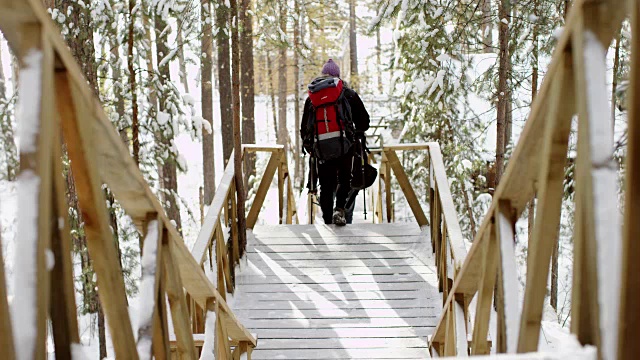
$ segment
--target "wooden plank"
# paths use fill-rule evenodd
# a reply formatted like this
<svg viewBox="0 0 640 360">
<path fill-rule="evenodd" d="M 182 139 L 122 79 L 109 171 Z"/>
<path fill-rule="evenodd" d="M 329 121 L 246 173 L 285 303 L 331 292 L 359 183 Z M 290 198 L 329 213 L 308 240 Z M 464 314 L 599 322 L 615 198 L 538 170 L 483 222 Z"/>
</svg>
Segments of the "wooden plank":
<svg viewBox="0 0 640 360">
<path fill-rule="evenodd" d="M 264 276 L 265 273 L 271 275 L 296 275 L 300 276 L 305 275 L 313 276 L 342 274 L 346 276 L 355 275 L 393 275 L 426 274 L 435 275 L 435 268 L 424 265 L 415 265 L 411 266 L 405 265 L 393 266 L 376 266 L 368 267 L 364 266 L 330 267 L 307 267 L 302 270 L 296 270 L 292 267 L 286 268 L 282 268 L 268 261 L 251 261 L 249 267 L 242 271 L 241 277 L 256 276 Z"/>
<path fill-rule="evenodd" d="M 364 328 L 380 328 L 391 329 L 401 327 L 424 327 L 433 328 L 438 320 L 434 314 L 433 316 L 413 317 L 399 318 L 401 317 L 391 318 L 364 318 L 360 319 L 348 318 L 339 318 L 297 319 L 293 320 L 289 319 L 253 319 L 243 318 L 243 322 L 251 329 L 267 328 L 268 329 L 309 329 L 328 328 L 332 329 L 355 328 L 361 329 Z"/>
<path fill-rule="evenodd" d="M 420 226 L 427 226 L 429 223 L 412 186 L 409 181 L 409 180 L 395 151 L 385 149 L 385 154 L 388 160 L 388 164 L 392 169 L 409 205 L 416 220 Z"/>
<path fill-rule="evenodd" d="M 55 125 L 52 135 L 54 139 L 52 146 L 52 183 L 53 211 L 52 218 L 59 220 L 52 223 L 51 249 L 54 257 L 54 264 L 50 274 L 51 286 L 50 314 L 56 357 L 63 359 L 71 359 L 71 343 L 80 343 L 78 330 L 74 280 L 73 275 L 73 265 L 71 255 L 71 248 L 72 240 L 70 234 L 70 227 L 68 219 L 68 206 L 65 195 L 65 186 L 63 182 L 62 153 L 59 128 Z"/>
<path fill-rule="evenodd" d="M 425 281 L 420 282 L 398 282 L 376 283 L 372 282 L 364 283 L 351 283 L 345 284 L 335 283 L 319 284 L 315 283 L 309 284 L 286 284 L 282 283 L 278 284 L 253 284 L 248 288 L 243 290 L 243 293 L 252 293 L 294 291 L 297 293 L 302 292 L 318 292 L 323 293 L 332 292 L 339 296 L 342 292 L 377 291 L 375 290 L 386 291 L 419 290 L 425 288 Z M 432 287 L 437 290 L 435 282 Z"/>
<path fill-rule="evenodd" d="M 195 359 L 196 357 L 194 342 L 188 313 L 187 304 L 181 280 L 179 274 L 177 273 L 178 269 L 173 258 L 173 249 L 174 245 L 170 242 L 163 242 L 162 247 L 164 268 L 166 279 L 166 290 L 171 312 L 171 316 L 176 337 L 177 343 L 177 353 L 180 358 L 188 358 Z"/>
<path fill-rule="evenodd" d="M 377 275 L 373 274 L 367 275 L 361 275 L 336 274 L 332 275 L 303 275 L 299 276 L 295 275 L 280 275 L 252 276 L 243 277 L 241 274 L 241 280 L 243 285 L 264 284 L 329 284 L 334 283 L 343 284 L 366 283 L 375 283 L 380 284 L 385 283 L 408 282 L 424 282 L 428 280 L 435 283 L 437 279 L 436 274 L 416 274 L 394 275 Z"/>
<path fill-rule="evenodd" d="M 425 326 L 415 327 L 408 326 L 396 327 L 355 327 L 333 328 L 329 327 L 319 328 L 279 328 L 277 322 L 273 327 L 257 328 L 252 328 L 252 331 L 260 334 L 260 344 L 259 348 L 263 349 L 263 341 L 270 339 L 297 339 L 301 340 L 308 339 L 347 339 L 352 338 L 364 340 L 372 342 L 379 338 L 394 338 L 398 339 L 411 338 L 422 338 L 423 342 L 434 328 Z M 281 321 L 279 325 L 284 325 Z"/>
<path fill-rule="evenodd" d="M 640 183 L 640 127 L 640 4 L 636 2 L 631 4 L 632 15 L 631 60 L 629 80 L 631 85 L 628 94 L 628 122 L 627 127 L 628 137 L 627 154 L 625 168 L 625 199 L 622 259 L 622 275 L 620 291 L 619 339 L 617 360 L 632 360 L 640 351 L 640 323 L 640 313 L 637 309 L 637 305 L 640 298 L 640 277 L 637 276 L 640 272 L 640 243 L 636 240 L 640 238 L 640 222 L 636 220 L 640 217 L 640 197 L 639 188 L 636 184 Z"/>
<path fill-rule="evenodd" d="M 283 253 L 278 255 L 279 258 L 283 260 L 329 260 L 352 259 L 359 259 L 363 260 L 368 259 L 378 259 L 380 264 L 385 264 L 386 260 L 399 259 L 412 259 L 413 255 L 411 252 L 403 250 L 399 250 L 397 251 L 389 251 L 382 257 L 375 252 L 362 251 L 358 252 L 338 253 Z M 247 256 L 249 260 L 260 259 L 265 255 L 254 253 L 249 253 Z"/>
<path fill-rule="evenodd" d="M 564 62 L 564 66 L 559 67 L 552 87 L 552 94 L 549 102 L 548 115 L 546 119 L 540 171 L 537 194 L 538 199 L 534 227 L 529 244 L 527 267 L 527 278 L 524 297 L 524 302 L 518 342 L 518 353 L 531 352 L 537 350 L 539 337 L 550 262 L 553 249 L 558 240 L 562 202 L 564 191 L 565 166 L 567 157 L 569 135 L 571 130 L 571 120 L 575 111 L 573 69 L 570 56 L 568 55 L 559 60 Z"/>
<path fill-rule="evenodd" d="M 231 185 L 234 178 L 234 166 L 233 162 L 229 162 L 226 167 L 220 183 L 217 188 L 211 203 L 203 224 L 196 240 L 192 248 L 191 253 L 199 264 L 203 264 L 207 249 L 213 240 L 215 226 L 218 226 L 222 209 L 226 206 L 228 197 L 232 190 Z"/>
<path fill-rule="evenodd" d="M 598 6 L 589 3 L 584 5 L 585 32 L 574 37 L 574 45 L 579 109 L 578 137 L 586 138 L 585 147 L 587 151 L 582 154 L 587 158 L 584 178 L 590 178 L 585 187 L 585 209 L 586 219 L 593 219 L 584 223 L 586 232 L 595 246 L 596 261 L 590 263 L 591 269 L 595 267 L 597 279 L 597 299 L 600 327 L 600 338 L 599 351 L 604 359 L 615 358 L 618 344 L 618 330 L 620 275 L 619 263 L 621 258 L 622 239 L 617 195 L 618 178 L 618 164 L 614 157 L 614 146 L 609 103 L 606 90 L 606 54 L 611 38 L 607 36 L 607 22 L 612 15 Z M 622 10 L 613 8 L 614 13 Z M 625 2 L 617 5 L 625 7 Z"/>
<path fill-rule="evenodd" d="M 498 329 L 497 352 L 515 353 L 517 349 L 518 333 L 519 329 L 520 315 L 518 289 L 517 270 L 515 252 L 515 245 L 513 211 L 508 201 L 504 200 L 499 200 L 499 208 L 496 213 L 496 237 L 499 248 L 500 260 L 499 272 L 496 301 L 498 313 Z"/>
<path fill-rule="evenodd" d="M 153 320 L 153 359 L 159 360 L 164 359 L 168 360 L 171 356 L 171 351 L 170 340 L 168 332 L 168 315 L 166 301 L 165 280 L 164 282 L 165 275 L 161 273 L 160 278 L 158 292 L 156 296 L 156 311 L 154 311 Z M 162 273 L 165 271 L 160 267 L 157 271 Z"/>
<path fill-rule="evenodd" d="M 323 267 L 333 268 L 334 267 L 362 267 L 367 268 L 384 267 L 393 268 L 397 266 L 424 266 L 424 263 L 414 258 L 404 258 L 382 259 L 378 258 L 374 259 L 336 259 L 332 260 L 310 259 L 295 260 L 283 259 L 278 257 L 268 258 L 272 266 L 284 269 L 299 268 L 299 269 Z M 248 256 L 248 261 L 250 264 L 255 263 L 263 263 L 265 259 L 258 257 Z"/>
<path fill-rule="evenodd" d="M 241 288 L 238 289 L 238 299 L 250 298 L 256 301 L 282 302 L 297 301 L 340 301 L 344 302 L 366 300 L 409 300 L 414 301 L 414 304 L 423 304 L 439 297 L 439 292 L 435 289 L 430 289 L 426 286 L 421 289 L 407 290 L 395 290 L 379 291 L 374 290 L 331 292 L 312 292 L 314 291 L 300 292 L 286 291 L 278 292 L 250 293 Z M 241 306 L 237 302 L 234 306 Z"/>
<path fill-rule="evenodd" d="M 216 326 L 215 339 L 217 343 L 217 347 L 216 358 L 222 360 L 231 359 L 231 351 L 229 341 L 229 336 L 225 325 L 222 320 L 220 308 L 218 305 L 216 308 Z"/>
<path fill-rule="evenodd" d="M 243 152 L 272 152 L 270 153 L 281 151 L 284 149 L 284 145 L 279 145 L 281 144 L 276 145 L 256 144 L 243 144 L 242 146 Z"/>
<path fill-rule="evenodd" d="M 262 207 L 266 195 L 273 179 L 276 170 L 280 164 L 279 152 L 273 152 L 270 156 L 269 161 L 262 177 L 261 181 L 246 219 L 248 229 L 253 229 L 256 223 L 258 215 Z"/>
<path fill-rule="evenodd" d="M 20 141 L 20 169 L 17 180 L 19 204 L 18 209 L 17 239 L 15 253 L 21 255 L 13 268 L 13 282 L 22 286 L 15 286 L 12 307 L 12 321 L 16 355 L 36 359 L 46 359 L 46 328 L 49 305 L 49 274 L 46 262 L 46 253 L 50 246 L 52 213 L 52 164 L 51 160 L 52 134 L 54 122 L 54 99 L 49 95 L 53 89 L 53 52 L 49 43 L 43 37 L 42 28 L 35 23 L 18 27 L 18 31 L 22 34 L 23 39 L 19 53 L 23 54 L 19 74 L 21 78 L 18 91 L 31 96 L 20 99 L 17 112 L 22 135 Z"/>
<path fill-rule="evenodd" d="M 425 150 L 429 149 L 430 144 L 424 143 L 404 143 L 402 144 L 384 145 L 383 147 L 383 151 L 390 150 L 394 151 L 415 150 Z"/>
<path fill-rule="evenodd" d="M 243 297 L 234 302 L 234 310 L 288 310 L 292 309 L 305 310 L 323 310 L 327 309 L 340 310 L 394 309 L 408 309 L 425 308 L 431 305 L 433 307 L 431 303 L 426 304 L 416 301 L 417 299 L 402 300 L 382 299 L 345 301 L 343 300 L 332 300 L 321 298 L 317 298 L 310 300 L 268 301 L 264 300 L 259 301 L 247 297 Z"/>
<path fill-rule="evenodd" d="M 455 343 L 456 355 L 458 358 L 463 357 L 468 357 L 468 350 L 467 333 L 465 311 L 462 304 L 458 300 L 452 304 L 453 306 L 453 314 L 455 325 Z"/>
<path fill-rule="evenodd" d="M 279 224 L 286 224 L 284 211 L 285 213 L 286 209 L 285 208 L 286 204 L 284 198 L 285 181 L 288 176 L 285 165 L 286 161 L 286 151 L 282 151 L 278 153 L 279 155 L 280 163 L 277 170 L 278 176 L 278 180 L 277 184 L 278 188 L 278 204 Z"/>
<path fill-rule="evenodd" d="M 425 338 L 412 337 L 406 338 L 387 338 L 382 337 L 378 338 L 329 338 L 319 339 L 315 338 L 305 339 L 275 339 L 261 338 L 260 343 L 259 350 L 298 349 L 303 349 L 307 348 L 316 349 L 384 349 L 393 348 L 397 349 L 408 348 L 423 348 L 426 353 L 427 342 Z"/>
<path fill-rule="evenodd" d="M 82 97 L 81 91 L 71 85 L 68 72 L 58 72 L 55 79 L 58 108 L 62 121 L 63 132 L 76 184 L 79 202 L 85 221 L 85 233 L 87 237 L 87 243 L 100 288 L 109 290 L 107 291 L 98 291 L 111 332 L 115 351 L 117 357 L 137 359 L 138 357 L 128 314 L 124 284 L 111 231 L 100 180 L 97 175 L 95 156 L 93 150 L 93 137 L 86 121 L 78 120 L 91 118 L 89 110 L 82 101 L 76 101 Z"/>
<path fill-rule="evenodd" d="M 271 238 L 298 238 L 305 239 L 341 237 L 342 238 L 350 237 L 354 238 L 359 237 L 367 238 L 374 237 L 421 236 L 421 229 L 417 223 L 397 223 L 395 224 L 350 224 L 350 226 L 340 227 L 329 226 L 324 224 L 304 225 L 278 226 L 272 226 L 264 225 L 258 226 L 253 230 L 253 234 L 258 241 L 266 241 Z"/>
<path fill-rule="evenodd" d="M 139 318 L 137 324 L 137 348 L 139 359 L 152 359 L 154 355 L 162 357 L 167 355 L 159 351 L 163 348 L 160 343 L 162 340 L 162 334 L 158 337 L 156 334 L 158 327 L 163 325 L 158 320 L 161 316 L 159 307 L 164 306 L 164 301 L 158 301 L 165 298 L 163 293 L 160 297 L 159 295 L 162 269 L 162 238 L 164 230 L 162 222 L 159 222 L 154 214 L 150 214 L 148 224 L 143 243 L 141 263 L 141 270 L 140 291 L 138 308 Z"/>
<path fill-rule="evenodd" d="M 341 309 L 323 309 L 319 310 L 315 309 L 309 310 L 290 309 L 280 310 L 236 310 L 236 315 L 241 318 L 258 320 L 261 319 L 297 319 L 301 320 L 310 319 L 346 319 L 397 318 L 403 318 L 436 316 L 441 313 L 441 308 L 436 308 L 393 309 L 384 309 L 356 310 L 345 311 Z"/>
<path fill-rule="evenodd" d="M 275 254 L 290 253 L 306 253 L 310 252 L 314 253 L 333 252 L 339 251 L 342 252 L 360 252 L 365 251 L 387 253 L 387 252 L 406 251 L 411 249 L 415 243 L 403 244 L 392 244 L 394 243 L 381 245 L 375 244 L 350 244 L 344 245 L 340 244 L 332 245 L 323 245 L 319 244 L 315 245 L 261 245 L 255 244 L 246 252 L 250 253 L 273 254 L 267 256 L 278 256 Z"/>
<path fill-rule="evenodd" d="M 413 359 L 424 359 L 428 354 L 427 350 L 423 348 L 397 348 L 375 349 L 289 349 L 267 350 L 261 350 L 258 347 L 253 353 L 253 359 L 303 359 L 307 360 L 322 359 L 402 359 L 406 360 Z"/>
<path fill-rule="evenodd" d="M 260 237 L 259 239 L 255 237 L 249 237 L 249 248 L 258 247 L 265 247 L 274 245 L 283 246 L 295 246 L 299 245 L 312 246 L 337 245 L 363 245 L 374 244 L 378 245 L 395 244 L 402 244 L 408 246 L 418 244 L 423 242 L 423 237 L 419 235 L 377 235 L 367 237 L 361 236 L 353 236 L 345 235 L 341 236 L 335 235 L 319 237 L 304 237 L 300 238 L 286 237 Z"/>
<path fill-rule="evenodd" d="M 429 153 L 434 175 L 439 201 L 440 199 L 441 212 L 448 236 L 448 240 L 450 244 L 451 248 L 455 272 L 458 272 L 461 267 L 463 262 L 467 255 L 467 251 L 465 246 L 456 211 L 446 174 L 443 160 L 439 145 L 436 143 L 429 143 Z"/>
<path fill-rule="evenodd" d="M 485 233 L 485 237 L 489 237 L 485 241 L 483 248 L 483 269 L 484 269 L 480 283 L 476 305 L 475 319 L 474 323 L 471 350 L 471 355 L 480 355 L 489 354 L 489 346 L 487 341 L 489 326 L 491 315 L 496 276 L 496 272 L 498 261 L 498 250 L 495 230 L 495 226 L 490 229 L 492 230 Z"/>
</svg>

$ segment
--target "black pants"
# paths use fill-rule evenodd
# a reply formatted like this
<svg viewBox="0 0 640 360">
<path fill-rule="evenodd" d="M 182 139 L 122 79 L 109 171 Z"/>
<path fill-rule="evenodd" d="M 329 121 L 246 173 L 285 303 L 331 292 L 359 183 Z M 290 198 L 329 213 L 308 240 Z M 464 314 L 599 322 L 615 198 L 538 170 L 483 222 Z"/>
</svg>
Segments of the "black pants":
<svg viewBox="0 0 640 360">
<path fill-rule="evenodd" d="M 334 192 L 335 194 L 335 208 L 339 208 L 344 209 L 346 204 L 347 198 L 351 190 L 350 186 L 352 162 L 352 155 L 346 155 L 336 159 L 326 161 L 318 165 L 318 178 L 320 185 L 320 204 L 323 214 L 323 218 L 326 224 L 331 224 L 334 206 Z"/>
</svg>

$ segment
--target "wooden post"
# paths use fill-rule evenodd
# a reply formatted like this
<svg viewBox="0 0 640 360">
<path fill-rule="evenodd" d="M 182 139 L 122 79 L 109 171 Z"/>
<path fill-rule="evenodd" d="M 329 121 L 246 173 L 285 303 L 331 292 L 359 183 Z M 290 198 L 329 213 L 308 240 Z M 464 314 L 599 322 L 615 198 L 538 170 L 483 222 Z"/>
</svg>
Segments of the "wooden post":
<svg viewBox="0 0 640 360">
<path fill-rule="evenodd" d="M 531 352 L 537 350 L 547 284 L 551 256 L 558 239 L 562 201 L 564 190 L 564 169 L 567 157 L 568 143 L 571 126 L 571 120 L 574 113 L 574 83 L 572 74 L 573 70 L 570 56 L 566 55 L 560 59 L 563 64 L 559 67 L 552 84 L 544 131 L 541 161 L 541 166 L 537 191 L 538 197 L 537 210 L 532 237 L 529 241 L 529 246 L 527 266 L 527 277 L 518 345 L 518 353 Z"/>
<path fill-rule="evenodd" d="M 581 220 L 583 242 L 585 254 L 591 257 L 583 263 L 593 275 L 587 286 L 592 286 L 592 318 L 597 317 L 599 326 L 594 330 L 599 333 L 596 339 L 600 356 L 605 359 L 614 359 L 617 355 L 620 278 L 620 266 L 611 266 L 611 262 L 617 263 L 621 257 L 622 245 L 617 188 L 617 165 L 613 157 L 613 140 L 608 96 L 606 90 L 606 50 L 613 35 L 607 33 L 610 29 L 604 25 L 610 21 L 610 17 L 616 15 L 604 10 L 603 6 L 589 2 L 583 5 L 583 16 L 573 32 L 572 43 L 579 115 L 578 130 L 578 162 L 576 166 L 577 180 L 584 183 L 579 187 L 582 209 L 577 209 L 583 216 Z M 615 12 L 619 8 L 610 8 Z"/>
<path fill-rule="evenodd" d="M 73 267 L 71 255 L 71 246 L 72 242 L 68 217 L 68 206 L 65 194 L 65 187 L 62 176 L 62 153 L 59 127 L 55 126 L 52 132 L 54 140 L 52 146 L 52 180 L 53 213 L 52 218 L 58 220 L 52 222 L 51 248 L 54 258 L 54 265 L 51 271 L 51 293 L 50 312 L 56 357 L 62 359 L 71 359 L 71 344 L 80 342 L 78 330 L 73 273 Z"/>
<path fill-rule="evenodd" d="M 622 360 L 628 360 L 635 359 L 640 352 L 640 311 L 638 311 L 638 301 L 640 301 L 640 260 L 640 241 L 640 224 L 638 220 L 640 216 L 640 158 L 640 18 L 640 4 L 636 1 L 630 2 L 632 13 L 632 23 L 631 52 L 632 56 L 629 80 L 631 85 L 628 94 L 628 140 L 625 173 L 626 179 L 623 242 L 622 276 L 620 289 L 621 301 L 619 316 L 619 337 L 617 359 Z"/>
<path fill-rule="evenodd" d="M 45 253 L 49 250 L 52 228 L 51 223 L 53 214 L 52 191 L 52 167 L 51 154 L 55 116 L 54 90 L 53 86 L 54 62 L 53 49 L 43 36 L 41 25 L 29 24 L 21 27 L 22 47 L 18 53 L 20 62 L 20 85 L 19 92 L 24 95 L 18 105 L 18 123 L 22 134 L 20 144 L 20 171 L 17 178 L 19 202 L 18 207 L 18 239 L 16 251 L 20 259 L 16 264 L 14 271 L 14 282 L 21 285 L 14 289 L 13 329 L 16 349 L 26 357 L 36 359 L 45 359 L 47 355 L 46 344 L 46 324 L 49 307 L 49 275 Z"/>
<path fill-rule="evenodd" d="M 400 186 L 408 202 L 416 220 L 420 226 L 427 226 L 429 223 L 420 204 L 417 196 L 414 191 L 395 151 L 396 150 L 386 150 L 385 152 L 389 165 L 393 171 Z"/>
<path fill-rule="evenodd" d="M 386 215 L 388 223 L 392 222 L 393 214 L 392 200 L 391 177 L 391 171 L 386 154 L 383 150 L 382 157 L 381 172 L 384 176 L 384 191 L 386 206 Z"/>
<path fill-rule="evenodd" d="M 93 117 L 93 104 L 87 104 L 75 85 L 71 85 L 66 72 L 57 72 L 55 81 L 57 105 L 62 121 L 63 132 L 76 184 L 79 202 L 85 221 L 85 231 L 89 251 L 97 277 L 99 288 L 106 291 L 98 291 L 110 329 L 116 357 L 134 359 L 138 358 L 127 307 L 124 283 L 111 230 L 97 166 L 93 145 L 93 134 L 89 119 Z"/>
<path fill-rule="evenodd" d="M 505 200 L 497 200 L 499 201 L 495 216 L 496 237 L 500 252 L 500 261 L 497 291 L 498 324 L 497 345 L 497 353 L 515 353 L 517 346 L 520 316 L 519 311 L 517 272 L 515 253 L 515 247 L 513 211 L 509 201 Z"/>
<path fill-rule="evenodd" d="M 286 159 L 286 152 L 284 149 L 278 152 L 279 161 L 278 172 L 278 200 L 279 220 L 279 224 L 283 224 L 284 214 L 284 205 L 285 207 L 284 198 L 284 193 L 285 183 L 284 185 L 285 177 L 285 171 L 284 164 L 287 160 Z"/>
<path fill-rule="evenodd" d="M 253 202 L 247 217 L 247 228 L 252 229 L 256 224 L 258 215 L 262 207 L 266 195 L 273 179 L 275 172 L 279 167 L 280 161 L 280 153 L 275 151 L 270 154 L 270 159 L 264 172 Z"/>
<path fill-rule="evenodd" d="M 173 249 L 174 245 L 171 240 L 167 238 L 162 245 L 164 270 L 166 285 L 166 289 L 170 307 L 172 320 L 177 342 L 177 351 L 180 358 L 185 358 L 196 359 L 196 350 L 194 344 L 193 336 L 188 314 L 187 303 L 184 292 L 181 279 L 178 273 L 179 269 L 173 257 Z"/>
<path fill-rule="evenodd" d="M 491 229 L 485 230 L 485 238 L 482 246 L 483 270 L 478 291 L 472 341 L 471 350 L 471 355 L 482 355 L 489 354 L 489 348 L 487 340 L 493 297 L 493 293 L 495 285 L 497 265 L 498 265 L 498 248 L 495 230 L 495 226 L 491 226 Z"/>
</svg>

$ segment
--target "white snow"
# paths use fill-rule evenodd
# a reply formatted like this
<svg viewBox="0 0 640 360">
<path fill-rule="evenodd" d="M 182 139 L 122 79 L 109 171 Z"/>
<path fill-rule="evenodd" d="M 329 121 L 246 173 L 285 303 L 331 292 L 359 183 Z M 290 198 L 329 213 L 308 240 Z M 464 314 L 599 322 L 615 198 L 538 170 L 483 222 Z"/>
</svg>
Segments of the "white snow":
<svg viewBox="0 0 640 360">
<path fill-rule="evenodd" d="M 138 336 L 137 349 L 141 360 L 151 359 L 152 333 L 153 315 L 156 305 L 155 301 L 156 297 L 155 291 L 156 287 L 156 267 L 158 236 L 158 224 L 157 220 L 153 220 L 148 223 L 147 234 L 144 240 L 144 244 L 141 262 L 142 270 L 142 277 L 140 281 L 140 288 L 138 308 L 139 319 L 136 327 Z"/>
<path fill-rule="evenodd" d="M 18 229 L 17 233 L 19 239 L 16 243 L 13 278 L 13 288 L 14 296 L 11 306 L 11 313 L 15 345 L 16 349 L 23 349 L 26 351 L 17 351 L 17 360 L 30 359 L 31 355 L 29 351 L 37 341 L 37 328 L 36 324 L 37 314 L 37 266 L 39 189 L 40 179 L 32 170 L 24 170 L 18 176 L 18 200 Z"/>
<path fill-rule="evenodd" d="M 164 111 L 159 111 L 157 115 L 157 120 L 158 124 L 162 126 L 167 124 L 171 118 L 169 113 L 163 112 Z"/>
<path fill-rule="evenodd" d="M 597 250 L 598 298 L 599 302 L 602 343 L 601 351 L 603 359 L 615 359 L 617 345 L 621 252 L 620 214 L 617 205 L 617 169 L 613 156 L 613 138 L 609 105 L 606 84 L 606 50 L 592 32 L 585 31 L 584 57 L 587 99 L 587 105 L 591 162 L 591 174 L 593 182 L 593 208 L 595 221 L 594 226 Z"/>
<path fill-rule="evenodd" d="M 51 271 L 55 265 L 55 257 L 53 251 L 49 249 L 46 249 L 45 251 L 46 263 L 46 267 L 48 271 Z"/>
<path fill-rule="evenodd" d="M 504 299 L 506 331 L 507 335 L 507 353 L 515 353 L 517 348 L 520 318 L 517 270 L 514 243 L 514 234 L 508 218 L 501 212 L 498 213 L 498 227 L 497 232 L 499 230 L 501 266 L 502 266 Z"/>
<path fill-rule="evenodd" d="M 83 345 L 76 343 L 72 343 L 71 346 L 71 358 L 74 360 L 87 360 L 91 359 L 91 357 L 87 355 L 87 350 Z"/>
<path fill-rule="evenodd" d="M 40 110 L 41 96 L 42 74 L 42 53 L 32 48 L 24 57 L 24 65 L 20 71 L 19 93 L 25 95 L 19 97 L 16 116 L 18 124 L 18 130 L 19 144 L 21 152 L 34 153 L 36 149 L 37 136 L 40 128 Z"/>
</svg>

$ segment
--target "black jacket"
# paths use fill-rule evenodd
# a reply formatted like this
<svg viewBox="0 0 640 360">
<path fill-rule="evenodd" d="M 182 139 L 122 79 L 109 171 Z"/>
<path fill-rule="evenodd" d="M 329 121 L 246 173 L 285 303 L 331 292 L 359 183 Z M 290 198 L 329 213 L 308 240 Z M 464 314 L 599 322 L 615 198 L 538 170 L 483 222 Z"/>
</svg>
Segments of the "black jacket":
<svg viewBox="0 0 640 360">
<path fill-rule="evenodd" d="M 361 132 L 363 133 L 369 129 L 370 119 L 369 115 L 356 91 L 345 86 L 343 91 L 345 96 L 349 102 L 349 103 L 356 132 Z M 309 139 L 313 136 L 309 132 L 314 130 L 308 128 L 308 122 L 312 106 L 309 98 L 307 98 L 305 102 L 301 124 L 300 133 L 301 138 L 303 141 L 303 148 L 305 147 L 304 140 Z"/>
</svg>

